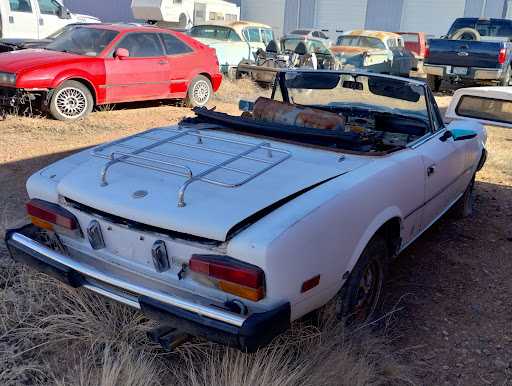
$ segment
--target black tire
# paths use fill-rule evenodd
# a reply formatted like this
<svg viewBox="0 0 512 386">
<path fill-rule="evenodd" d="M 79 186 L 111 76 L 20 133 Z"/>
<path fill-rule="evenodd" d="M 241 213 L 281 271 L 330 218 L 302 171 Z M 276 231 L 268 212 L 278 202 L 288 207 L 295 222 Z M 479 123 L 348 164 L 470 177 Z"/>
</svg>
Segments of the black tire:
<svg viewBox="0 0 512 386">
<path fill-rule="evenodd" d="M 438 76 L 430 74 L 427 74 L 426 81 L 427 84 L 433 92 L 437 92 L 439 91 L 442 80 Z"/>
<path fill-rule="evenodd" d="M 457 40 L 471 40 L 480 41 L 481 37 L 480 33 L 476 30 L 472 28 L 461 28 L 453 33 L 450 37 L 450 39 Z"/>
<path fill-rule="evenodd" d="M 509 86 L 510 81 L 511 77 L 511 69 L 512 68 L 508 67 L 507 68 L 502 78 L 501 80 L 500 78 L 498 85 L 501 86 Z"/>
<path fill-rule="evenodd" d="M 185 105 L 188 107 L 200 107 L 204 106 L 208 104 L 212 97 L 213 92 L 212 85 L 209 79 L 202 75 L 197 75 L 190 84 L 188 89 L 187 96 L 184 100 Z"/>
<path fill-rule="evenodd" d="M 473 209 L 473 192 L 475 181 L 475 176 L 473 176 L 471 180 L 463 194 L 452 207 L 449 212 L 451 216 L 456 219 L 462 219 L 468 217 L 472 213 Z"/>
<path fill-rule="evenodd" d="M 92 111 L 94 104 L 92 95 L 89 89 L 81 83 L 77 81 L 65 81 L 55 90 L 51 98 L 50 105 L 50 113 L 55 119 L 63 121 L 73 121 L 87 116 Z"/>
<path fill-rule="evenodd" d="M 388 271 L 389 255 L 387 246 L 384 238 L 379 235 L 375 235 L 370 241 L 365 248 L 343 287 L 338 295 L 339 307 L 338 318 L 346 318 L 347 324 L 354 325 L 362 325 L 373 322 L 378 318 L 382 304 L 383 298 L 383 293 L 386 281 Z"/>
</svg>

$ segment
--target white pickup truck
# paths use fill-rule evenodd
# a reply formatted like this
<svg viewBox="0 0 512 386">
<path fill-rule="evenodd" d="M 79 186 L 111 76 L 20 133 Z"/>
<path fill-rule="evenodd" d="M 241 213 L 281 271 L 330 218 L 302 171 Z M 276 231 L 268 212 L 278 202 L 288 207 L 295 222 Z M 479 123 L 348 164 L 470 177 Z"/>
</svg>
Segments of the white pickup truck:
<svg viewBox="0 0 512 386">
<path fill-rule="evenodd" d="M 163 328 L 152 331 L 150 339 L 170 348 L 186 340 L 187 335 L 199 336 L 249 352 L 263 346 L 291 326 L 290 322 L 320 307 L 332 299 L 338 304 L 338 315 L 358 324 L 375 320 L 382 302 L 388 263 L 449 209 L 456 218 L 470 215 L 475 174 L 486 161 L 486 131 L 480 123 L 458 120 L 445 124 L 429 87 L 422 81 L 364 72 L 324 70 L 283 70 L 277 73 L 271 100 L 263 97 L 241 105 L 243 116 L 233 116 L 204 108 L 194 108 L 197 117 L 184 120 L 178 125 L 152 129 L 81 152 L 49 166 L 30 177 L 27 187 L 30 198 L 26 209 L 33 223 L 7 232 L 6 243 L 13 258 L 75 287 L 83 287 L 140 310 L 145 316 L 161 322 Z M 459 116 L 478 110 L 478 95 L 472 95 L 457 106 Z"/>
<path fill-rule="evenodd" d="M 86 15 L 79 15 L 71 13 L 63 4 L 56 0 L 0 0 L 0 38 L 4 39 L 9 38 L 38 39 L 43 39 L 67 24 L 74 23 L 96 23 L 101 21 L 98 18 Z"/>
</svg>

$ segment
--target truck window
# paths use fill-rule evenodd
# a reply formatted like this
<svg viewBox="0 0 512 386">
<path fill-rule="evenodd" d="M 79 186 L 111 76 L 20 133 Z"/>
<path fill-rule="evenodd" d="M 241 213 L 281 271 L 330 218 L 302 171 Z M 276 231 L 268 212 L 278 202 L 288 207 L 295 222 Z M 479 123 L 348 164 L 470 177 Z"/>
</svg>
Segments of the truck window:
<svg viewBox="0 0 512 386">
<path fill-rule="evenodd" d="M 483 19 L 479 20 L 471 19 L 457 19 L 451 27 L 447 35 L 450 36 L 460 29 L 463 28 L 471 28 L 477 30 L 481 36 L 502 37 L 512 37 L 512 22 L 505 20 L 487 20 Z"/>
<path fill-rule="evenodd" d="M 32 13 L 32 9 L 29 1 L 25 0 L 10 0 L 10 7 L 11 11 L 17 12 L 21 12 Z"/>
<path fill-rule="evenodd" d="M 58 15 L 59 11 L 60 5 L 56 4 L 56 2 L 51 0 L 38 0 L 38 2 L 41 14 Z"/>
</svg>

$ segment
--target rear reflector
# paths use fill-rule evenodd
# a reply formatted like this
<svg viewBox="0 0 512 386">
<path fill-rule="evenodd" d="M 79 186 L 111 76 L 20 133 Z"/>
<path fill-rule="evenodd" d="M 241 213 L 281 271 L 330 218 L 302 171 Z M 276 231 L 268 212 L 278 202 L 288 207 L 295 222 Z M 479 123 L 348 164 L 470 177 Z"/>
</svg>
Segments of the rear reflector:
<svg viewBox="0 0 512 386">
<path fill-rule="evenodd" d="M 498 63 L 505 63 L 506 57 L 506 48 L 501 48 L 500 51 L 498 61 Z"/>
<path fill-rule="evenodd" d="M 193 255 L 189 262 L 189 269 L 194 272 L 219 280 L 196 280 L 206 284 L 210 283 L 221 290 L 253 301 L 257 301 L 263 299 L 264 295 L 264 289 L 263 285 L 264 277 L 263 271 L 259 268 L 241 264 L 228 257 L 222 256 L 205 256 Z"/>
<path fill-rule="evenodd" d="M 303 293 L 315 287 L 319 284 L 320 280 L 320 275 L 318 275 L 314 277 L 313 278 L 306 281 L 302 284 L 301 293 Z"/>
<path fill-rule="evenodd" d="M 81 232 L 77 225 L 77 221 L 74 215 L 62 208 L 58 205 L 37 199 L 31 199 L 26 204 L 27 213 L 33 224 L 44 229 L 52 231 L 58 230 L 69 230 L 73 236 L 81 236 Z"/>
</svg>

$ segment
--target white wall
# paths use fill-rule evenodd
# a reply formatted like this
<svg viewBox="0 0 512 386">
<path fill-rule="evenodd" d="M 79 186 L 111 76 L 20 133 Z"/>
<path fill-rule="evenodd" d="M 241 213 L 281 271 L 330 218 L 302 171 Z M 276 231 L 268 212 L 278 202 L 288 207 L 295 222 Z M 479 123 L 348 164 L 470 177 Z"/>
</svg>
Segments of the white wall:
<svg viewBox="0 0 512 386">
<path fill-rule="evenodd" d="M 257 22 L 263 23 L 269 25 L 274 31 L 276 38 L 280 38 L 283 34 L 285 0 L 242 0 L 241 7 L 241 20 Z"/>
<path fill-rule="evenodd" d="M 315 28 L 322 30 L 327 29 L 329 32 L 325 32 L 330 38 L 335 40 L 342 33 L 336 31 L 345 31 L 357 29 L 364 29 L 366 16 L 367 0 L 317 0 L 316 21 Z"/>
<path fill-rule="evenodd" d="M 449 28 L 455 19 L 464 16 L 464 12 L 466 0 L 405 0 L 402 16 L 401 31 L 414 31 L 423 32 L 438 37 L 447 33 Z"/>
</svg>

